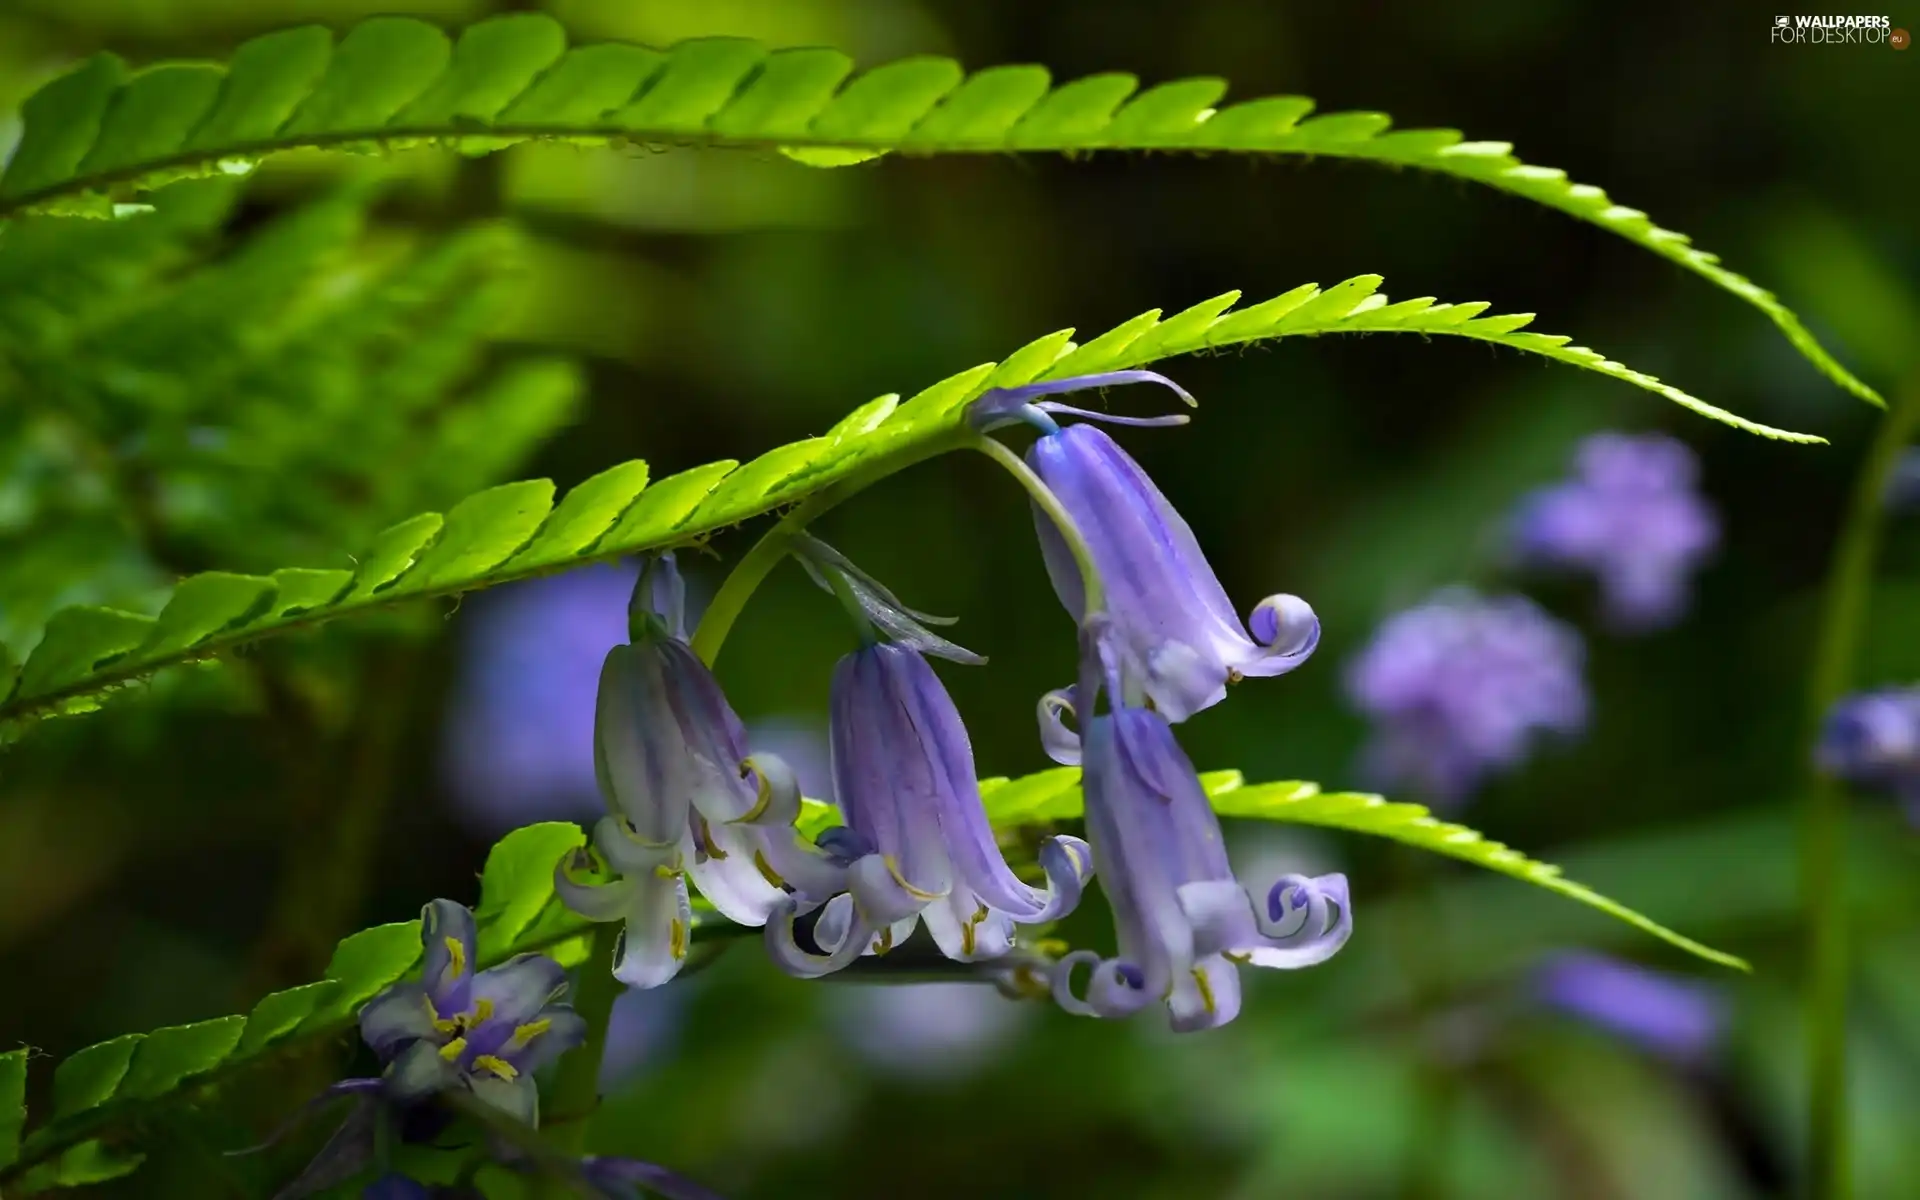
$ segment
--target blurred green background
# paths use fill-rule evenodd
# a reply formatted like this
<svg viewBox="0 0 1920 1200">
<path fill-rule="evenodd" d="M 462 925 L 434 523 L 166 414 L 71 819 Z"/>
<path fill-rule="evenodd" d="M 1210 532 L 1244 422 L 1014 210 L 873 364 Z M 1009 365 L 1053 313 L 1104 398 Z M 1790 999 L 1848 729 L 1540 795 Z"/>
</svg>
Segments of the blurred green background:
<svg viewBox="0 0 1920 1200">
<path fill-rule="evenodd" d="M 1522 885 L 1349 837 L 1237 828 L 1248 856 L 1350 873 L 1360 932 L 1332 964 L 1296 975 L 1248 972 L 1248 1012 L 1225 1031 L 1174 1039 L 1155 1017 L 1105 1025 L 963 989 L 787 981 L 748 943 L 668 990 L 623 1002 L 624 1070 L 594 1143 L 667 1163 L 735 1197 L 1736 1197 L 1782 1195 L 1798 1155 L 1794 802 L 1805 767 L 1802 696 L 1819 583 L 1872 412 L 1820 379 L 1752 309 L 1614 236 L 1485 188 L 1351 163 L 1149 156 L 891 159 L 829 173 L 767 155 L 526 147 L 491 157 L 294 155 L 245 183 L 179 186 L 144 223 L 21 226 L 0 251 L 0 638 L 24 650 L 54 607 L 83 600 L 151 610 L 168 582 L 193 569 L 336 565 L 384 524 L 504 479 L 548 474 L 564 487 L 630 456 L 667 472 L 816 434 L 864 399 L 917 388 L 1063 326 L 1096 333 L 1145 309 L 1382 272 L 1390 295 L 1490 301 L 1749 417 L 1832 437 L 1830 449 L 1779 446 L 1703 421 L 1622 384 L 1470 343 L 1328 338 L 1170 364 L 1203 406 L 1191 427 L 1122 437 L 1189 517 L 1238 601 L 1290 590 L 1314 603 L 1327 633 L 1315 660 L 1287 679 L 1250 683 L 1182 731 L 1199 766 L 1351 786 L 1364 727 L 1341 699 L 1340 668 L 1384 616 L 1448 582 L 1524 588 L 1590 635 L 1591 734 L 1484 792 L 1462 818 L 1683 931 L 1754 959 L 1754 976 L 1711 975 L 1622 926 Z M 1281 92 L 1504 140 L 1684 232 L 1773 289 L 1882 391 L 1920 387 L 1920 252 L 1910 127 L 1920 59 L 1874 47 L 1774 47 L 1753 7 L 1502 0 L 1475 5 L 739 0 L 707 5 L 550 0 L 577 40 L 731 34 L 842 47 L 865 65 L 912 52 L 1142 76 L 1225 75 L 1235 98 Z M 314 978 L 338 937 L 442 895 L 469 900 L 481 856 L 514 813 L 463 793 L 448 731 L 510 593 L 341 625 L 154 682 L 90 717 L 38 727 L 0 763 L 0 1040 L 61 1054 L 116 1033 L 230 1013 L 268 989 Z M 984 461 L 956 456 L 894 478 L 826 520 L 820 532 L 915 605 L 951 614 L 991 667 L 942 671 L 971 727 L 983 774 L 1041 769 L 1031 702 L 1071 676 L 1072 632 L 1048 590 L 1022 496 Z M 1602 428 L 1670 431 L 1696 449 L 1726 537 L 1677 630 L 1625 641 L 1598 628 L 1591 587 L 1508 576 L 1498 524 L 1524 491 L 1561 475 L 1579 438 Z M 1914 845 L 1897 813 L 1863 803 L 1853 879 L 1863 953 L 1856 1040 L 1858 1194 L 1920 1196 L 1920 894 Z M 456 26 L 495 10 L 476 0 L 8 0 L 0 6 L 0 112 L 83 54 L 109 47 L 137 62 L 214 54 L 271 27 L 406 11 Z M 1592 946 L 1709 983 L 1729 1006 L 1725 1040 L 1682 1067 L 1541 1007 L 1529 983 L 1547 955 Z M 805 752 L 848 637 L 832 603 L 787 569 L 757 596 L 719 668 L 738 709 Z M 309 1151 L 220 1163 L 349 1059 L 343 1044 L 272 1079 L 243 1079 L 167 1130 L 149 1168 L 100 1194 L 242 1197 Z M 1897 522 L 1869 636 L 1869 683 L 1920 678 L 1920 536 Z M 744 532 L 684 560 L 700 594 L 749 543 Z M 250 288 L 246 309 L 195 307 L 209 271 Z M 1106 944 L 1097 903 L 1061 930 L 1076 943 Z M 290 411 L 331 430 L 318 449 L 287 429 Z M 85 269 L 49 269 L 65 239 L 84 240 Z"/>
</svg>

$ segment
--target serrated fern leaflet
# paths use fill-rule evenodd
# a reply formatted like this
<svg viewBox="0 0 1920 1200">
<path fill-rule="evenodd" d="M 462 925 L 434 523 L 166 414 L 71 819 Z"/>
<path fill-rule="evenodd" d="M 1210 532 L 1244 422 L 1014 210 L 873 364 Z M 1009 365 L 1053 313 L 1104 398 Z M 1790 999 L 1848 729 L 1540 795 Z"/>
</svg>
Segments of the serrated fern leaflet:
<svg viewBox="0 0 1920 1200">
<path fill-rule="evenodd" d="M 546 479 L 511 483 L 472 495 L 445 514 L 425 513 L 391 527 L 346 570 L 290 569 L 264 577 L 211 572 L 181 581 L 157 618 L 107 608 L 70 608 L 55 614 L 0 705 L 0 724 L 95 707 L 100 694 L 173 664 L 211 656 L 238 644 L 406 600 L 471 591 L 592 561 L 685 543 L 832 487 L 846 492 L 952 447 L 963 434 L 964 404 L 987 388 L 1135 366 L 1186 353 L 1274 338 L 1335 333 L 1406 332 L 1463 337 L 1518 349 L 1622 379 L 1740 429 L 1790 441 L 1820 441 L 1744 420 L 1560 337 L 1522 331 L 1530 315 L 1482 317 L 1486 304 L 1439 304 L 1428 298 L 1391 303 L 1377 292 L 1379 276 L 1361 276 L 1324 290 L 1308 284 L 1251 307 L 1229 312 L 1240 293 L 1220 295 L 1164 320 L 1155 309 L 1079 346 L 1066 330 L 1038 340 L 998 364 L 984 364 L 935 384 L 899 405 L 891 397 L 863 406 L 823 436 L 777 448 L 746 464 L 715 462 L 650 484 L 646 464 L 630 461 L 590 478 L 554 504 L 554 486 Z M 16 671 L 13 658 L 0 651 L 0 681 Z"/>
<path fill-rule="evenodd" d="M 350 1027 L 360 1004 L 413 970 L 421 952 L 417 920 L 368 928 L 339 943 L 323 980 L 266 996 L 248 1013 L 117 1038 L 72 1054 L 54 1072 L 53 1113 L 22 1141 L 16 1140 L 25 1113 L 16 1098 L 10 1110 L 19 1117 L 9 1130 L 9 1095 L 18 1096 L 25 1079 L 26 1051 L 0 1056 L 0 1183 L 32 1171 L 111 1131 L 134 1125 L 142 1115 L 181 1088 L 202 1085 L 307 1043 L 336 1037 Z M 1376 796 L 1320 792 L 1314 784 L 1293 782 L 1243 785 L 1239 772 L 1223 771 L 1202 776 L 1215 808 L 1223 815 L 1318 825 L 1383 836 L 1511 876 L 1579 901 L 1711 962 L 1743 969 L 1746 963 L 1685 937 L 1467 828 L 1438 821 L 1417 805 L 1389 803 Z M 478 915 L 483 966 L 537 948 L 572 966 L 583 958 L 586 923 L 560 906 L 551 887 L 553 863 L 585 839 L 582 830 L 569 823 L 541 823 L 516 830 L 491 849 L 482 874 Z M 1082 812 L 1079 772 L 1068 767 L 1017 779 L 982 781 L 983 800 L 996 825 L 1071 820 Z M 832 809 L 809 801 L 801 827 L 816 830 L 836 821 Z M 756 932 L 720 922 L 716 929 L 750 936 Z"/>
<path fill-rule="evenodd" d="M 1599 225 L 1694 272 L 1763 311 L 1822 374 L 1877 405 L 1878 394 L 1840 365 L 1777 298 L 1638 210 L 1614 203 L 1601 188 L 1570 182 L 1563 171 L 1521 163 L 1503 142 L 1467 141 L 1453 129 L 1390 131 L 1390 117 L 1365 111 L 1309 118 L 1312 101 L 1287 95 L 1216 107 L 1228 85 L 1215 77 L 1172 81 L 1141 92 L 1131 74 L 1098 74 L 1055 87 L 1043 66 L 1000 66 L 968 75 L 951 59 L 913 56 L 854 76 L 851 59 L 832 49 L 769 50 L 746 39 L 697 39 L 661 51 L 616 42 L 570 49 L 560 24 L 539 14 L 513 14 L 474 24 L 453 41 L 433 25 L 399 16 L 368 19 L 338 39 L 318 26 L 279 31 L 241 45 L 228 64 L 172 63 L 130 73 L 120 58 L 102 53 L 26 101 L 22 143 L 0 183 L 0 215 L 33 211 L 113 213 L 115 199 L 209 172 L 245 173 L 265 154 L 305 147 L 381 148 L 448 139 L 480 149 L 527 138 L 779 148 L 801 161 L 833 166 L 895 151 L 918 154 L 1140 149 L 1331 156 L 1417 167 L 1493 186 Z"/>
</svg>

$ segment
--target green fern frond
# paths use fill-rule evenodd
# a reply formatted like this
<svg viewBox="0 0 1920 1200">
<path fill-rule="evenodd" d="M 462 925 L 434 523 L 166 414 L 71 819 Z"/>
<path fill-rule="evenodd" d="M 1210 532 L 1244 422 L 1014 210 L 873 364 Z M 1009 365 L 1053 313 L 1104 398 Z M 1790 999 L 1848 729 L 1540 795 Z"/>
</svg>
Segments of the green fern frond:
<svg viewBox="0 0 1920 1200">
<path fill-rule="evenodd" d="M 408 920 L 364 930 L 340 942 L 322 981 L 267 995 L 249 1013 L 118 1038 L 74 1053 L 55 1069 L 53 1114 L 22 1141 L 26 1051 L 0 1056 L 0 1186 L 19 1175 L 27 1185 L 54 1181 L 63 1163 L 115 1161 L 74 1149 L 131 1126 L 186 1088 L 198 1087 L 312 1042 L 335 1038 L 350 1028 L 361 1004 L 412 971 L 420 955 L 420 924 Z M 1575 899 L 1709 961 L 1745 970 L 1745 962 L 1693 941 L 1465 827 L 1434 820 L 1419 806 L 1384 802 L 1380 797 L 1321 792 L 1311 783 L 1273 783 L 1243 786 L 1239 772 L 1223 771 L 1201 777 L 1217 810 L 1224 815 L 1322 825 L 1385 837 L 1487 868 Z M 560 907 L 552 888 L 553 865 L 585 839 L 582 829 L 570 823 L 541 823 L 510 832 L 487 856 L 476 913 L 482 967 L 537 949 L 570 966 L 584 960 L 587 923 Z M 1064 767 L 1017 779 L 982 780 L 983 801 L 996 827 L 1074 819 L 1083 812 L 1078 769 Z M 831 807 L 808 800 L 800 825 L 809 835 L 837 821 Z M 696 919 L 696 936 L 753 935 L 753 930 Z"/>
<path fill-rule="evenodd" d="M 1312 101 L 1287 95 L 1216 107 L 1228 85 L 1210 77 L 1169 82 L 1141 91 L 1131 74 L 1101 74 L 1055 87 L 1042 66 L 1001 66 L 968 75 L 950 59 L 916 56 L 853 75 L 852 60 L 832 49 L 769 50 L 749 40 L 700 38 L 661 51 L 616 43 L 568 49 L 562 27 L 540 14 L 513 14 L 475 24 L 453 41 L 432 25 L 398 16 L 366 20 L 338 40 L 319 26 L 280 31 L 241 45 L 228 64 L 174 63 L 131 72 L 118 57 L 102 53 L 26 101 L 22 142 L 0 184 L 0 217 L 25 211 L 113 214 L 115 201 L 194 175 L 246 173 L 263 157 L 292 148 L 377 149 L 438 141 L 482 150 L 526 139 L 776 148 L 803 162 L 832 167 L 896 151 L 915 154 L 1144 150 L 1328 156 L 1420 168 L 1491 186 L 1592 222 L 1701 276 L 1764 312 L 1823 374 L 1872 404 L 1883 404 L 1876 392 L 1841 366 L 1775 296 L 1597 187 L 1570 182 L 1563 171 L 1521 163 L 1505 142 L 1467 141 L 1454 130 L 1393 130 L 1386 114 L 1359 112 L 1309 118 Z"/>
<path fill-rule="evenodd" d="M 1421 805 L 1390 802 L 1374 794 L 1323 792 L 1313 783 L 1285 782 L 1244 785 L 1239 771 L 1223 771 L 1201 776 L 1215 810 L 1224 816 L 1307 824 L 1369 834 L 1451 857 L 1538 886 L 1598 910 L 1702 959 L 1740 970 L 1750 969 L 1743 960 L 1699 943 L 1562 875 L 1560 868 L 1531 859 L 1466 827 L 1438 819 Z M 1010 782 L 982 781 L 983 801 L 995 825 L 1066 820 L 1082 816 L 1084 805 L 1078 768 L 1062 768 Z"/>
<path fill-rule="evenodd" d="M 745 467 L 729 461 L 694 468 L 649 486 L 645 464 L 625 463 L 579 485 L 555 506 L 550 481 L 513 483 L 470 496 L 446 514 L 424 513 L 383 532 L 351 571 L 282 570 L 269 577 L 206 576 L 185 580 L 157 618 L 103 608 L 75 608 L 56 613 L 0 710 L 0 728 L 41 716 L 87 711 L 107 692 L 169 665 L 212 656 L 237 645 L 400 602 L 476 590 L 570 566 L 684 544 L 832 487 L 849 491 L 954 446 L 964 434 L 964 406 L 987 388 L 1137 366 L 1177 355 L 1277 338 L 1342 333 L 1406 332 L 1464 337 L 1523 350 L 1631 382 L 1738 428 L 1793 442 L 1821 441 L 1741 419 L 1559 337 L 1523 332 L 1530 315 L 1482 317 L 1486 304 L 1441 305 L 1428 298 L 1392 303 L 1378 293 L 1379 276 L 1361 276 L 1324 290 L 1309 284 L 1249 308 L 1229 312 L 1239 293 L 1216 296 L 1163 321 L 1155 309 L 1079 346 L 1067 331 L 1040 339 L 998 364 L 984 364 L 933 385 L 900 405 L 888 398 L 863 407 L 825 436 L 773 449 Z"/>
</svg>

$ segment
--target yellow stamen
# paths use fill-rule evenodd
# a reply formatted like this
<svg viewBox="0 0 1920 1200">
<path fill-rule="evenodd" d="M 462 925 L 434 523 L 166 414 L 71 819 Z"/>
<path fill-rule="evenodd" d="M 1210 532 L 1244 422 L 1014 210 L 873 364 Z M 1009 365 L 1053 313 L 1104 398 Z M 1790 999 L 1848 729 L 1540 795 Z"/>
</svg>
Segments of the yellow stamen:
<svg viewBox="0 0 1920 1200">
<path fill-rule="evenodd" d="M 479 1055 L 473 1061 L 472 1066 L 473 1070 L 484 1070 L 492 1073 L 502 1080 L 510 1082 L 518 1077 L 519 1071 L 505 1060 L 492 1055 Z"/>
<path fill-rule="evenodd" d="M 700 844 L 705 848 L 709 858 L 716 861 L 725 859 L 729 856 L 727 852 L 717 846 L 712 837 L 709 823 L 704 816 L 696 814 L 695 819 L 698 821 L 701 835 Z"/>
<path fill-rule="evenodd" d="M 927 902 L 939 899 L 947 893 L 931 892 L 918 888 L 906 879 L 893 856 L 887 855 L 883 859 L 892 878 L 914 899 Z"/>
<path fill-rule="evenodd" d="M 1210 1016 L 1215 1014 L 1217 1009 L 1215 997 L 1209 981 L 1204 971 L 1196 968 L 1189 971 L 1197 985 L 1206 1011 Z"/>
<path fill-rule="evenodd" d="M 670 953 L 675 960 L 685 959 L 688 942 L 686 924 L 676 917 L 670 924 Z"/>
<path fill-rule="evenodd" d="M 984 922 L 989 917 L 990 912 L 987 906 L 982 902 L 970 919 L 970 923 L 977 924 Z"/>
<path fill-rule="evenodd" d="M 961 933 L 963 948 L 963 954 L 970 957 L 975 953 L 976 939 L 976 922 L 971 920 L 962 924 Z"/>
<path fill-rule="evenodd" d="M 444 1060 L 451 1062 L 457 1060 L 464 1051 L 467 1045 L 465 1037 L 456 1037 L 440 1048 L 439 1053 Z"/>
<path fill-rule="evenodd" d="M 654 874 L 659 878 L 671 880 L 675 878 L 679 873 L 677 868 L 673 866 L 662 864 L 654 868 Z"/>
<path fill-rule="evenodd" d="M 542 1018 L 516 1027 L 511 1039 L 511 1048 L 516 1051 L 524 1048 L 539 1036 L 548 1031 L 552 1023 L 550 1019 Z"/>
<path fill-rule="evenodd" d="M 772 786 L 763 771 L 758 776 L 755 804 L 748 812 L 739 817 L 730 820 L 728 824 L 743 824 L 755 822 L 766 813 L 772 799 Z M 750 759 L 741 762 L 739 775 L 744 779 L 755 773 Z"/>
<path fill-rule="evenodd" d="M 458 979 L 466 970 L 466 951 L 464 945 L 457 939 L 451 936 L 443 937 L 443 943 L 448 953 L 450 960 L 447 970 L 447 978 Z"/>
<path fill-rule="evenodd" d="M 1239 951 L 1226 951 L 1222 956 L 1237 964 L 1246 965 L 1252 962 L 1251 952 Z"/>
<path fill-rule="evenodd" d="M 785 882 L 781 877 L 771 866 L 762 850 L 756 850 L 754 856 L 755 865 L 766 880 L 773 886 L 785 890 Z"/>
<path fill-rule="evenodd" d="M 874 941 L 873 948 L 876 955 L 884 955 L 891 950 L 893 943 L 892 927 L 888 927 L 881 930 Z"/>
</svg>

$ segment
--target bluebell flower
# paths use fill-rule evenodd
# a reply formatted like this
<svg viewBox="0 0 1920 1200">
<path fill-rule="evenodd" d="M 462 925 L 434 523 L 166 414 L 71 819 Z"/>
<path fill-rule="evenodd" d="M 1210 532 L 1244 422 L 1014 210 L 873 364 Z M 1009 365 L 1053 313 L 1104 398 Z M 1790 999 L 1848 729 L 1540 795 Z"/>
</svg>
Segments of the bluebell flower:
<svg viewBox="0 0 1920 1200">
<path fill-rule="evenodd" d="M 673 978 L 685 958 L 691 931 L 686 874 L 721 914 L 742 925 L 763 925 L 792 888 L 806 895 L 828 895 L 842 889 L 843 869 L 793 830 L 802 797 L 792 770 L 776 756 L 750 754 L 744 728 L 711 672 L 687 645 L 684 624 L 684 589 L 671 555 L 651 559 L 636 586 L 631 612 L 632 641 L 609 651 L 601 673 L 595 718 L 594 759 L 597 778 L 611 812 L 596 825 L 590 844 L 557 867 L 555 887 L 567 907 L 591 920 L 626 922 L 613 973 L 630 987 L 655 987 Z"/>
<path fill-rule="evenodd" d="M 1709 987 L 1597 954 L 1577 953 L 1557 956 L 1536 972 L 1531 982 L 1537 999 L 1549 1007 L 1579 1019 L 1658 1056 L 1680 1062 L 1695 1062 L 1714 1051 L 1724 1034 L 1727 1014 L 1724 996 Z"/>
<path fill-rule="evenodd" d="M 1816 763 L 1823 772 L 1856 786 L 1888 793 L 1903 802 L 1911 818 L 1920 823 L 1920 688 L 1892 688 L 1849 695 L 1835 705 L 1826 718 L 1816 752 Z"/>
<path fill-rule="evenodd" d="M 1103 683 L 1113 707 L 1093 715 L 1088 704 L 1071 711 L 1082 727 L 1077 746 L 1058 722 L 1047 739 L 1082 764 L 1087 826 L 1096 871 L 1115 917 L 1119 955 L 1105 960 L 1091 950 L 1068 954 L 1055 967 L 1053 994 L 1064 1008 L 1079 1015 L 1122 1017 L 1164 1000 L 1177 1032 L 1213 1028 L 1233 1021 L 1241 1005 L 1237 964 L 1286 969 L 1315 965 L 1333 956 L 1351 936 L 1353 916 L 1345 875 L 1285 875 L 1257 894 L 1233 876 L 1219 822 L 1192 765 L 1164 715 L 1119 698 L 1118 673 L 1103 645 L 1107 634 L 1097 616 L 1086 634 L 1082 678 L 1072 698 L 1097 697 Z M 1073 976 L 1081 965 L 1093 968 L 1083 995 L 1074 994 Z"/>
<path fill-rule="evenodd" d="M 1635 631 L 1664 627 L 1676 621 L 1686 608 L 1691 576 L 1718 543 L 1719 527 L 1715 513 L 1697 489 L 1698 461 L 1684 444 L 1668 436 L 1603 433 L 1587 438 L 1578 449 L 1573 479 L 1536 492 L 1524 502 L 1513 526 L 1514 548 L 1523 562 L 1586 571 L 1599 578 L 1606 617 L 1619 629 Z"/>
<path fill-rule="evenodd" d="M 1388 619 L 1349 668 L 1345 683 L 1355 705 L 1376 723 L 1366 756 L 1369 772 L 1386 785 L 1410 788 L 1438 804 L 1462 801 L 1491 774 L 1517 766 L 1541 733 L 1572 735 L 1584 728 L 1589 702 L 1582 674 L 1584 651 L 1579 635 L 1522 596 L 1481 597 L 1468 589 L 1453 589 Z"/>
<path fill-rule="evenodd" d="M 1141 468 L 1104 431 L 1087 424 L 1059 427 L 1052 414 L 1074 415 L 1121 424 L 1170 424 L 1186 417 L 1134 419 L 1112 417 L 1033 398 L 1041 395 L 1132 382 L 1155 382 L 1171 388 L 1191 405 L 1192 399 L 1172 381 L 1149 371 L 1122 371 L 986 392 L 970 409 L 970 420 L 981 430 L 1023 419 L 1042 431 L 1025 460 L 1059 502 L 1085 539 L 1104 592 L 1125 695 L 1143 698 L 1170 721 L 1179 722 L 1223 699 L 1229 684 L 1247 676 L 1274 676 L 1290 671 L 1309 658 L 1320 638 L 1320 625 L 1310 605 L 1294 595 L 1278 594 L 1261 601 L 1243 624 L 1185 520 Z M 1077 620 L 1085 609 L 1085 590 L 1078 565 L 1051 516 L 1035 508 L 1036 527 L 1050 579 L 1061 602 Z"/>
<path fill-rule="evenodd" d="M 363 1039 L 388 1066 L 383 1075 L 383 1093 L 393 1103 L 415 1103 L 445 1090 L 463 1089 L 528 1124 L 538 1124 L 538 1094 L 533 1074 L 585 1039 L 585 1021 L 561 1000 L 568 987 L 565 972 L 551 957 L 526 953 L 487 970 L 477 970 L 475 931 L 471 911 L 453 901 L 436 900 L 422 909 L 423 978 L 392 986 L 362 1008 L 359 1024 Z"/>
<path fill-rule="evenodd" d="M 823 904 L 803 893 L 785 903 L 781 917 L 767 923 L 769 956 L 790 973 L 812 977 L 841 969 L 863 953 L 883 952 L 906 938 L 922 920 L 945 956 L 961 962 L 997 958 L 1012 948 L 1014 925 L 1052 922 L 1076 906 L 1091 866 L 1085 843 L 1069 836 L 1046 839 L 1038 853 L 1048 886 L 1040 890 L 1021 881 L 1004 860 L 982 806 L 969 738 L 952 700 L 923 655 L 911 646 L 872 642 L 840 660 L 832 680 L 830 733 L 834 798 L 846 823 L 819 838 L 846 868 L 844 890 Z M 795 917 L 817 910 L 808 949 L 796 938 Z"/>
</svg>

